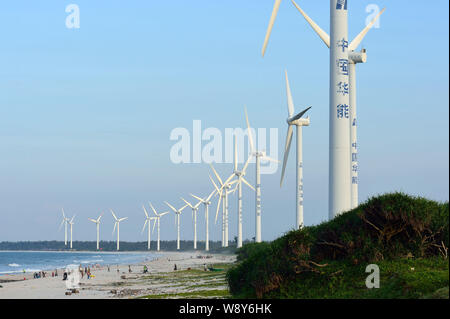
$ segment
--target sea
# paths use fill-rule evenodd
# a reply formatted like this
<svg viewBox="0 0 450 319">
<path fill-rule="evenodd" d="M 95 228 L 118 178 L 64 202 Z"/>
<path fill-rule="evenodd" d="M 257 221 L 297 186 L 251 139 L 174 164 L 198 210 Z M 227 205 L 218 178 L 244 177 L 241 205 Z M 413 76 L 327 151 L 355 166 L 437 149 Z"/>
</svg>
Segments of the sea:
<svg viewBox="0 0 450 319">
<path fill-rule="evenodd" d="M 154 259 L 160 257 L 160 253 L 140 252 L 76 252 L 54 251 L 0 251 L 0 276 L 6 274 L 11 274 L 24 272 L 35 272 L 43 270 L 51 270 L 64 268 L 75 265 L 79 266 L 80 264 L 84 266 L 96 264 L 103 265 L 134 264 L 149 261 Z"/>
</svg>

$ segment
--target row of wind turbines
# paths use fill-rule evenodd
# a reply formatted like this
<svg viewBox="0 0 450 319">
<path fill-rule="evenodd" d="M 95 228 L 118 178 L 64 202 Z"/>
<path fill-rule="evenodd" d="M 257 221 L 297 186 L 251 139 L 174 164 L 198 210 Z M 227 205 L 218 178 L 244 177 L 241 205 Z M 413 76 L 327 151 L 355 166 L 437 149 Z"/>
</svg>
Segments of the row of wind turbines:
<svg viewBox="0 0 450 319">
<path fill-rule="evenodd" d="M 330 0 L 330 36 L 313 21 L 300 7 L 295 1 L 291 0 L 293 4 L 330 50 L 330 146 L 329 169 L 329 215 L 330 219 L 358 205 L 358 172 L 356 130 L 356 75 L 355 64 L 367 62 L 366 50 L 355 51 L 370 29 L 385 10 L 380 11 L 374 19 L 349 43 L 348 39 L 347 0 Z M 265 152 L 256 149 L 251 132 L 247 112 L 245 108 L 245 117 L 250 148 L 250 154 L 242 169 L 238 169 L 236 141 L 234 143 L 234 167 L 231 175 L 223 180 L 211 164 L 211 168 L 217 180 L 209 177 L 214 188 L 210 194 L 205 197 L 201 197 L 191 194 L 198 202 L 193 204 L 182 198 L 185 205 L 178 209 L 166 201 L 165 203 L 174 212 L 177 231 L 177 249 L 180 249 L 180 222 L 182 211 L 188 207 L 192 209 L 194 228 L 194 249 L 197 249 L 197 215 L 200 205 L 204 204 L 205 216 L 205 250 L 209 250 L 209 213 L 208 208 L 214 195 L 218 198 L 215 220 L 216 224 L 221 204 L 222 204 L 222 246 L 227 248 L 229 230 L 228 219 L 229 215 L 228 196 L 237 192 L 237 247 L 242 247 L 242 183 L 255 191 L 255 242 L 261 242 L 261 188 L 260 165 L 261 161 L 278 161 L 267 156 Z M 288 116 L 287 121 L 288 125 L 280 183 L 280 188 L 283 182 L 295 125 L 297 154 L 296 161 L 296 229 L 303 227 L 303 172 L 302 127 L 311 125 L 309 117 L 303 117 L 311 106 L 296 114 L 288 78 L 287 71 L 285 71 Z M 146 218 L 142 232 L 148 227 L 148 249 L 150 249 L 151 221 L 154 220 L 153 229 L 158 225 L 157 251 L 160 251 L 160 218 L 170 212 L 157 213 L 153 206 L 149 203 L 155 216 L 150 217 L 145 207 L 143 207 Z M 262 56 L 264 56 L 281 1 L 276 0 L 273 9 L 262 50 Z M 256 182 L 254 187 L 244 178 L 252 156 L 256 158 Z M 74 217 L 68 219 L 63 211 L 63 220 L 60 227 L 65 223 L 65 242 L 67 246 L 67 225 L 71 228 L 70 248 L 72 248 L 72 230 Z M 113 234 L 117 227 L 117 250 L 119 250 L 119 231 L 120 223 L 128 218 L 118 218 L 111 209 L 115 221 Z M 97 249 L 99 249 L 99 234 L 100 216 L 96 219 L 89 219 L 97 225 Z"/>
<path fill-rule="evenodd" d="M 237 248 L 242 247 L 243 239 L 243 225 L 242 221 L 243 211 L 243 197 L 242 192 L 244 184 L 255 192 L 255 242 L 262 242 L 261 227 L 261 178 L 260 169 L 261 161 L 280 162 L 268 156 L 265 151 L 256 149 L 246 108 L 245 114 L 250 150 L 249 156 L 241 169 L 238 168 L 238 157 L 236 139 L 234 141 L 234 157 L 232 174 L 227 178 L 223 180 L 211 163 L 210 166 L 216 180 L 210 175 L 208 175 L 214 189 L 205 198 L 191 194 L 189 195 L 198 201 L 194 204 L 181 197 L 185 205 L 177 209 L 165 200 L 165 204 L 175 213 L 175 223 L 177 231 L 177 250 L 180 250 L 180 224 L 182 212 L 189 206 L 192 210 L 192 214 L 194 230 L 194 249 L 197 249 L 197 216 L 200 205 L 204 204 L 205 222 L 205 250 L 209 251 L 209 207 L 214 196 L 218 198 L 215 219 L 216 224 L 222 206 L 222 247 L 229 247 L 229 207 L 228 203 L 229 195 L 237 193 Z M 286 87 L 288 102 L 288 134 L 286 147 L 284 155 L 283 167 L 280 185 L 282 185 L 292 137 L 292 126 L 296 124 L 298 133 L 297 146 L 297 159 L 301 159 L 301 127 L 309 125 L 309 118 L 303 119 L 302 116 L 308 111 L 310 107 L 294 116 L 294 106 L 288 79 L 286 71 Z M 157 251 L 160 251 L 160 218 L 166 215 L 169 211 L 158 213 L 149 201 L 149 205 L 153 212 L 154 216 L 150 216 L 145 206 L 143 205 L 145 220 L 142 231 L 147 227 L 147 247 L 150 251 L 151 235 L 151 224 L 153 220 L 153 232 L 157 225 Z M 65 226 L 65 245 L 68 245 L 67 234 L 67 226 L 70 225 L 70 249 L 73 249 L 73 228 L 75 215 L 71 218 L 67 217 L 62 208 L 62 221 L 60 227 Z M 245 176 L 252 157 L 255 158 L 256 176 L 256 187 L 252 186 Z M 115 221 L 113 233 L 117 231 L 117 250 L 120 250 L 120 223 L 129 217 L 118 218 L 111 208 L 111 213 Z M 96 219 L 89 218 L 90 221 L 96 224 L 97 238 L 97 250 L 99 250 L 100 236 L 100 223 L 103 213 Z M 297 229 L 303 225 L 303 215 L 297 215 Z M 297 164 L 297 180 L 302 181 L 302 171 Z M 297 192 L 298 196 L 302 196 L 302 192 Z"/>
</svg>

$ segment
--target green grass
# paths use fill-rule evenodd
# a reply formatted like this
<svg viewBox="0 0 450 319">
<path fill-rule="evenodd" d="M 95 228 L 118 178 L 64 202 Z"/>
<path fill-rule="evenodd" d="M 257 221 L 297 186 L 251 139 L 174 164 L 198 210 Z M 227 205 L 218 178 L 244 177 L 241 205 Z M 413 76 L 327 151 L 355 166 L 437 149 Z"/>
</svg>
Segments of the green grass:
<svg viewBox="0 0 450 319">
<path fill-rule="evenodd" d="M 449 203 L 439 203 L 418 197 L 413 197 L 400 193 L 393 193 L 372 198 L 358 207 L 337 217 L 331 221 L 319 225 L 290 232 L 272 242 L 246 245 L 237 252 L 238 263 L 227 272 L 227 279 L 231 294 L 236 298 L 426 298 L 448 296 L 449 276 L 447 253 L 449 242 Z M 368 275 L 365 271 L 367 264 L 375 264 L 380 267 L 381 285 L 380 289 L 369 289 L 364 285 Z"/>
<path fill-rule="evenodd" d="M 163 273 L 151 274 L 142 278 L 146 282 L 152 285 L 163 285 L 167 286 L 162 290 L 176 288 L 181 291 L 174 293 L 162 293 L 144 296 L 138 298 L 154 299 L 177 298 L 189 298 L 193 299 L 204 298 L 229 298 L 230 294 L 227 287 L 228 287 L 226 280 L 226 271 L 233 266 L 230 264 L 219 264 L 215 265 L 211 265 L 215 268 L 219 268 L 223 270 L 213 272 L 200 269 L 194 269 L 169 272 Z"/>
<path fill-rule="evenodd" d="M 192 299 L 215 298 L 226 298 L 230 296 L 228 290 L 195 290 L 197 291 L 189 292 L 184 292 L 169 294 L 150 295 L 139 297 L 141 299 L 160 299 L 183 298 Z"/>
</svg>

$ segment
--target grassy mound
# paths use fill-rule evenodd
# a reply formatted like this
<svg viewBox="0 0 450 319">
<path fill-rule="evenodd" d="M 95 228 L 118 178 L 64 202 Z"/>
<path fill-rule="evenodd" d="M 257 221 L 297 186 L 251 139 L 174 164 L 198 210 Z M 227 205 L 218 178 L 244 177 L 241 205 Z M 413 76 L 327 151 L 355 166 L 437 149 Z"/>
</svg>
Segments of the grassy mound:
<svg viewBox="0 0 450 319">
<path fill-rule="evenodd" d="M 306 227 L 302 230 L 292 231 L 270 243 L 248 244 L 238 250 L 237 265 L 228 271 L 227 278 L 231 295 L 238 298 L 432 298 L 439 296 L 448 298 L 449 266 L 447 256 L 447 248 L 449 244 L 449 205 L 421 198 L 412 197 L 401 193 L 393 193 L 372 198 L 358 207 L 318 226 Z M 380 289 L 367 289 L 365 282 L 367 277 L 366 268 L 370 264 L 377 264 L 380 270 Z"/>
</svg>

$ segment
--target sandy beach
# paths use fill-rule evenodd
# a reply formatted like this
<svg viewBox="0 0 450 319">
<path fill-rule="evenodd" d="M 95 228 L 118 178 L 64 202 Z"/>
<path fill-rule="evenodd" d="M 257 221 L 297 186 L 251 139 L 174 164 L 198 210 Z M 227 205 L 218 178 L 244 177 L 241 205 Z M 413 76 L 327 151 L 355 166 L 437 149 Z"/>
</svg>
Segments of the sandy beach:
<svg viewBox="0 0 450 319">
<path fill-rule="evenodd" d="M 94 299 L 117 298 L 135 298 L 139 296 L 173 294 L 186 291 L 181 277 L 173 278 L 166 280 L 168 275 L 173 273 L 180 274 L 189 269 L 204 270 L 204 264 L 215 265 L 231 263 L 235 261 L 235 255 L 209 254 L 197 252 L 162 252 L 157 254 L 157 259 L 131 265 L 131 274 L 129 270 L 129 265 L 111 265 L 109 272 L 106 265 L 98 268 L 91 268 L 91 274 L 95 276 L 89 280 L 85 275 L 80 281 L 77 294 L 65 295 L 69 290 L 66 285 L 66 281 L 62 281 L 64 269 L 58 269 L 58 277 L 52 277 L 52 271 L 47 272 L 47 276 L 43 278 L 33 279 L 33 273 L 4 275 L 0 277 L 0 299 Z M 217 280 L 217 278 L 209 278 L 205 277 L 203 287 L 211 286 L 211 290 L 221 286 L 222 290 L 227 288 L 223 280 L 214 285 L 210 284 L 212 280 Z M 144 263 L 148 268 L 148 274 L 143 273 Z M 196 285 L 203 283 L 197 280 Z M 177 271 L 173 271 L 176 263 Z"/>
</svg>

